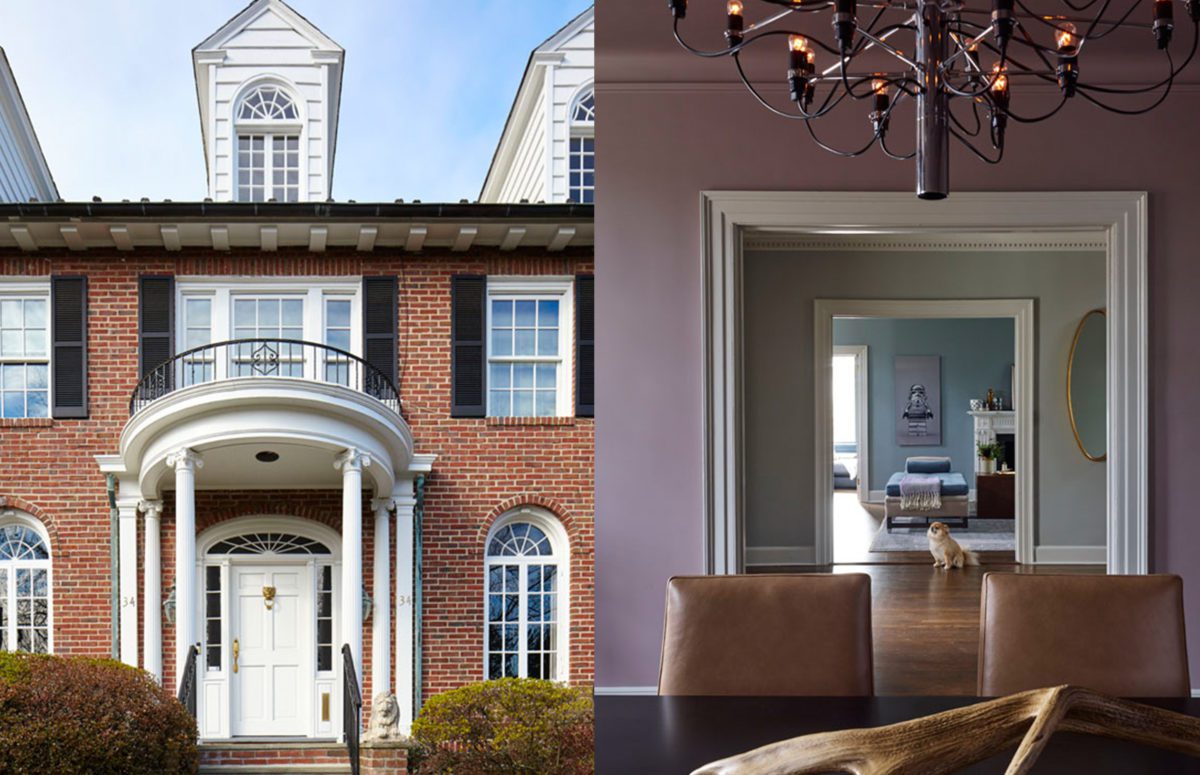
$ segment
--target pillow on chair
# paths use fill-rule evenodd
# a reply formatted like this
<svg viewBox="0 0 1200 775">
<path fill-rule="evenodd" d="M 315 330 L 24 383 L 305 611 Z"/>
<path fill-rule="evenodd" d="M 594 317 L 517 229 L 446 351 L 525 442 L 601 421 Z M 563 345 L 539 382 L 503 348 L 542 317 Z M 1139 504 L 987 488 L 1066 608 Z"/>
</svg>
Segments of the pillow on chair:
<svg viewBox="0 0 1200 775">
<path fill-rule="evenodd" d="M 910 457 L 906 459 L 905 472 L 911 474 L 926 474 L 949 473 L 953 470 L 950 457 L 942 457 L 926 456 L 924 457 Z"/>
</svg>

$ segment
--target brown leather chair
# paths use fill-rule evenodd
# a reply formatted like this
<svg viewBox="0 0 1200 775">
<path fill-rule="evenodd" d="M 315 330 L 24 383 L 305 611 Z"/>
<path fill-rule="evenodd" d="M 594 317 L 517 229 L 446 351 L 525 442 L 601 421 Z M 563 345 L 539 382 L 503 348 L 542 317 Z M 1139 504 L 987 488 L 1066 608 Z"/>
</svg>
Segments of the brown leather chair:
<svg viewBox="0 0 1200 775">
<path fill-rule="evenodd" d="M 669 580 L 659 680 L 659 695 L 806 695 L 810 696 L 871 695 L 873 690 L 870 577 L 864 574 L 800 574 L 778 575 L 676 577 Z"/>
<path fill-rule="evenodd" d="M 987 573 L 983 578 L 978 676 L 978 694 L 985 696 L 998 696 L 1041 687 L 1072 684 L 1123 697 L 1189 697 L 1190 685 L 1184 623 L 1182 579 L 1173 575 L 1126 576 Z"/>
</svg>

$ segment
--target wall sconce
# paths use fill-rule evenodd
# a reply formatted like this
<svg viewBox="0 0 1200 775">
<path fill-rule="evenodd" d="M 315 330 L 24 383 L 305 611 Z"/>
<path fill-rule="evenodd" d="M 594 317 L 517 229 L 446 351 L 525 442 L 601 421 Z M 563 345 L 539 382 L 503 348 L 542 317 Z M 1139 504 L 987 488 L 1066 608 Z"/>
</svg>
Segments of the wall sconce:
<svg viewBox="0 0 1200 775">
<path fill-rule="evenodd" d="M 163 613 L 163 617 L 166 623 L 173 626 L 175 622 L 176 606 L 176 592 L 174 584 L 170 589 L 168 595 L 162 604 Z"/>
<path fill-rule="evenodd" d="M 368 593 L 364 585 L 362 589 L 362 595 L 361 599 L 362 605 L 362 618 L 364 622 L 370 619 L 373 608 L 373 599 Z"/>
</svg>

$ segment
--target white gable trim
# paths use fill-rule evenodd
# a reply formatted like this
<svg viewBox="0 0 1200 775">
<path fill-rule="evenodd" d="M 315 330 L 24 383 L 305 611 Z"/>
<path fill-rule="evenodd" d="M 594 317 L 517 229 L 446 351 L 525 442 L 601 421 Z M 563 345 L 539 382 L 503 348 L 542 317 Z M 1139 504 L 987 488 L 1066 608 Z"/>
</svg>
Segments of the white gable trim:
<svg viewBox="0 0 1200 775">
<path fill-rule="evenodd" d="M 344 53 L 343 49 L 314 25 L 281 0 L 255 0 L 194 48 L 193 53 L 220 49 L 269 11 L 274 11 L 298 33 L 311 43 L 313 48 Z"/>
</svg>

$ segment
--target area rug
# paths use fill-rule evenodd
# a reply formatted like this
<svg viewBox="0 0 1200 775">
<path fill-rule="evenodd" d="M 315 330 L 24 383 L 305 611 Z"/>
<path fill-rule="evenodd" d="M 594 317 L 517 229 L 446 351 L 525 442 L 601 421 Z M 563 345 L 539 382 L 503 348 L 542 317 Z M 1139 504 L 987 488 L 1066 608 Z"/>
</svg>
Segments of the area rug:
<svg viewBox="0 0 1200 775">
<path fill-rule="evenodd" d="M 1015 551 L 1014 520 L 994 519 L 970 519 L 968 529 L 950 526 L 951 536 L 965 548 L 976 551 Z M 885 525 L 881 526 L 870 546 L 870 552 L 928 551 L 927 528 L 922 524 L 916 524 L 912 527 L 895 527 L 888 533 Z"/>
</svg>

